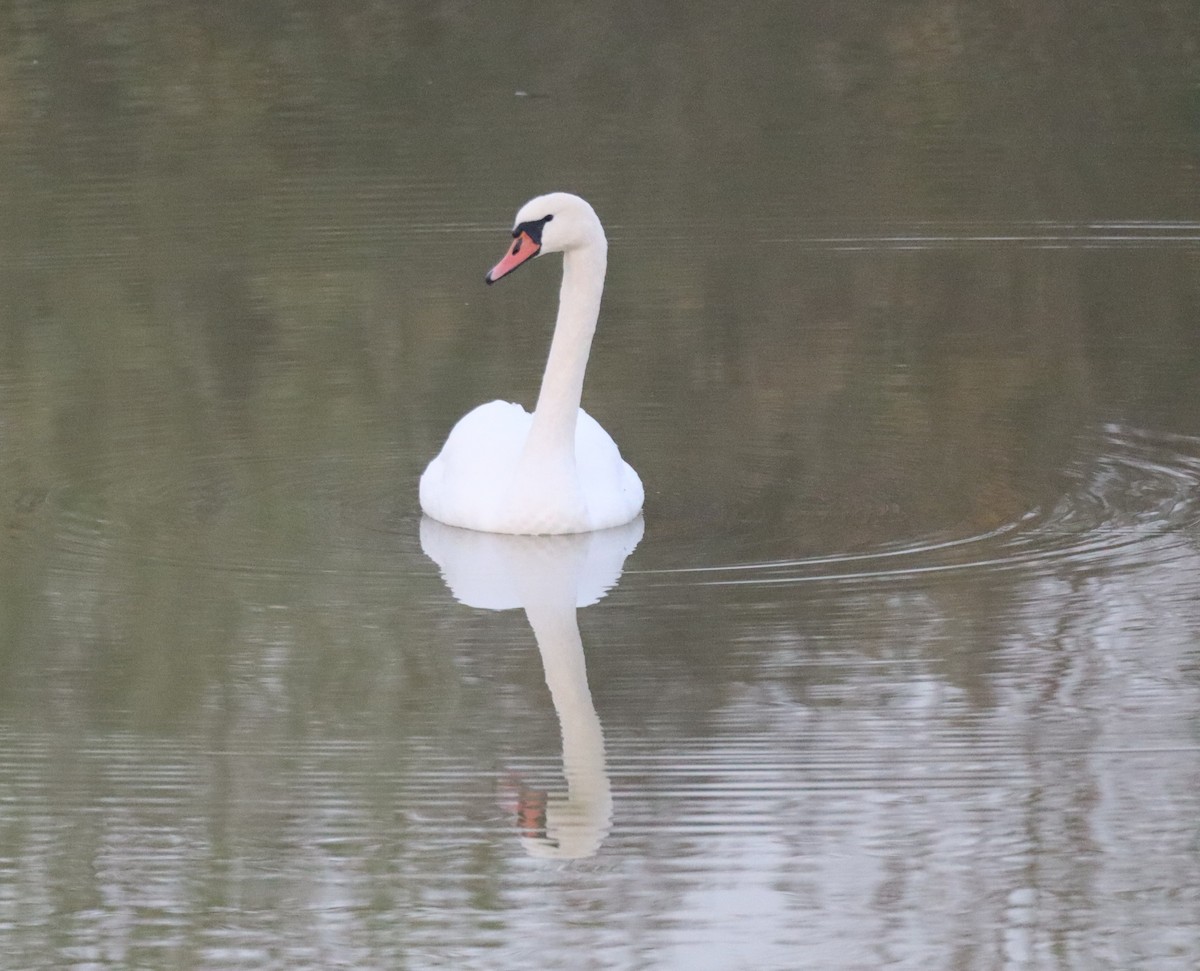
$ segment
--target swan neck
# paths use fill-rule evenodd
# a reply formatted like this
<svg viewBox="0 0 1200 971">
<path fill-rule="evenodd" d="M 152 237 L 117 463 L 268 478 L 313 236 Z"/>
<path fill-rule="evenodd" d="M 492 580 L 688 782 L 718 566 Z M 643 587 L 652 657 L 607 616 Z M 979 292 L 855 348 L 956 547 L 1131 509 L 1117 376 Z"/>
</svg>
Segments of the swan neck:
<svg viewBox="0 0 1200 971">
<path fill-rule="evenodd" d="M 558 314 L 527 447 L 530 452 L 573 455 L 575 429 L 588 357 L 598 318 L 606 268 L 606 242 L 601 234 L 600 239 L 581 247 L 564 252 Z"/>
</svg>

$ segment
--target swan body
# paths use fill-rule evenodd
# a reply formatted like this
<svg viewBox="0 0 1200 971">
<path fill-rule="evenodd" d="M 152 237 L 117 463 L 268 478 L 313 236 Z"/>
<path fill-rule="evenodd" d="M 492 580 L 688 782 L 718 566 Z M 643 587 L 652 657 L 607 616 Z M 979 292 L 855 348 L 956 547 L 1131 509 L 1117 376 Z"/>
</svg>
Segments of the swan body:
<svg viewBox="0 0 1200 971">
<path fill-rule="evenodd" d="M 564 534 L 604 529 L 629 522 L 640 513 L 645 493 L 637 473 L 623 460 L 613 439 L 580 405 L 586 365 L 598 317 L 606 267 L 607 243 L 598 217 L 587 201 L 567 193 L 553 193 L 532 199 L 517 212 L 511 249 L 485 278 L 491 284 L 541 253 L 563 252 L 563 274 L 557 319 L 537 404 L 532 415 L 516 404 L 497 400 L 474 408 L 453 427 L 439 455 L 431 461 L 420 480 L 420 504 L 426 515 L 446 524 L 487 532 L 521 534 Z"/>
</svg>

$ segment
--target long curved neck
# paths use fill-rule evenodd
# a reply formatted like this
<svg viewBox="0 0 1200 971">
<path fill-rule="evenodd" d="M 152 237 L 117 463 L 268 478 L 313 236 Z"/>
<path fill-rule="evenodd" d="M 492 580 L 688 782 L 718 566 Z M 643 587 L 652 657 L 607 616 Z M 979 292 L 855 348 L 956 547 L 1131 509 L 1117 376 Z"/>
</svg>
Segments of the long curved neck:
<svg viewBox="0 0 1200 971">
<path fill-rule="evenodd" d="M 600 231 L 597 238 L 586 245 L 564 252 L 562 280 L 557 318 L 548 358 L 525 452 L 526 457 L 551 455 L 573 456 L 575 429 L 588 357 L 598 318 L 607 261 L 607 242 Z"/>
</svg>

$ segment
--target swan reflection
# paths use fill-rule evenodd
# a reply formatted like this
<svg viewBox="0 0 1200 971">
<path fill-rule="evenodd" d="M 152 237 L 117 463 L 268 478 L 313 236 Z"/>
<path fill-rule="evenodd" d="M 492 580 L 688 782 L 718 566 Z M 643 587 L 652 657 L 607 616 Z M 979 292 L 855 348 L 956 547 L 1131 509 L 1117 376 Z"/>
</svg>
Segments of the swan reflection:
<svg viewBox="0 0 1200 971">
<path fill-rule="evenodd" d="M 425 517 L 421 524 L 422 550 L 437 563 L 454 597 L 467 606 L 491 610 L 523 609 L 534 633 L 562 735 L 565 794 L 547 794 L 518 786 L 517 823 L 525 850 L 533 856 L 569 859 L 594 855 L 612 825 L 612 799 L 601 725 L 591 698 L 576 610 L 598 602 L 617 582 L 626 559 L 639 542 L 644 527 L 642 518 L 610 530 L 553 536 L 502 535 L 454 528 Z"/>
</svg>

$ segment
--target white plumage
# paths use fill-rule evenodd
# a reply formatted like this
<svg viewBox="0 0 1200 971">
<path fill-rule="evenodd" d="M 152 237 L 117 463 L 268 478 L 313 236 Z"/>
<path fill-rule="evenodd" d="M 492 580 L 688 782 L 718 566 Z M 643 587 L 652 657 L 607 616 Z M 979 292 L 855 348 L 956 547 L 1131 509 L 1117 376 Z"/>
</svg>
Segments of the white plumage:
<svg viewBox="0 0 1200 971">
<path fill-rule="evenodd" d="M 432 460 L 420 480 L 420 502 L 425 514 L 444 523 L 487 532 L 523 534 L 561 534 L 603 529 L 632 521 L 641 511 L 645 492 L 637 474 L 622 458 L 614 440 L 580 406 L 584 375 L 597 320 L 606 267 L 607 243 L 599 220 L 586 200 L 566 193 L 553 193 L 530 200 L 517 214 L 512 248 L 486 278 L 490 284 L 542 252 L 562 252 L 564 260 L 558 315 L 537 405 L 532 415 L 516 404 L 497 400 L 477 407 L 456 423 L 439 455 Z"/>
</svg>

